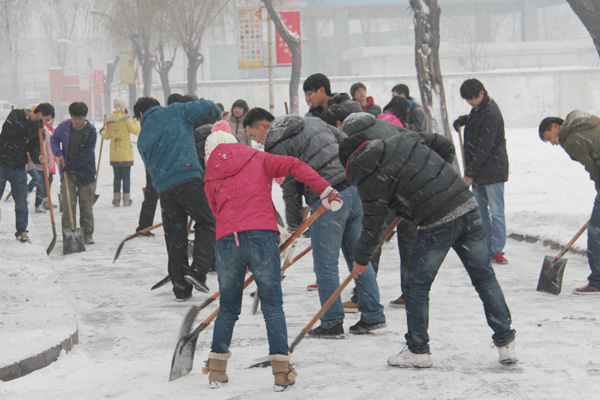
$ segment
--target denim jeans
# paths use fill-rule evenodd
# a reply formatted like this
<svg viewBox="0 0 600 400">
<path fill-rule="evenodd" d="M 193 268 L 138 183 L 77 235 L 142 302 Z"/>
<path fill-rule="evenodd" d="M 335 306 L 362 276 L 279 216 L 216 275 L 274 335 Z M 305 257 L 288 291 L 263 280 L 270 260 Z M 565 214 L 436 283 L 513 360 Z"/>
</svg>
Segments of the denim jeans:
<svg viewBox="0 0 600 400">
<path fill-rule="evenodd" d="M 12 196 L 15 203 L 16 229 L 15 236 L 19 237 L 23 232 L 27 232 L 28 220 L 27 193 L 27 173 L 24 166 L 17 168 L 0 164 L 0 198 L 2 198 L 7 181 L 11 183 Z"/>
<path fill-rule="evenodd" d="M 478 186 L 473 186 L 473 192 L 479 205 L 484 228 L 487 235 L 487 241 L 490 255 L 492 256 L 497 253 L 502 253 L 506 242 L 506 229 L 504 207 L 504 182 L 494 184 Z"/>
<path fill-rule="evenodd" d="M 594 204 L 590 221 L 588 228 L 588 237 L 587 254 L 591 272 L 588 278 L 590 286 L 600 289 L 600 194 L 597 194 Z"/>
<path fill-rule="evenodd" d="M 44 173 L 45 172 L 33 169 L 27 172 L 32 176 L 32 181 L 28 185 L 28 192 L 29 190 L 29 186 L 35 187 L 36 191 L 35 206 L 36 208 L 42 204 L 42 200 L 46 197 L 46 189 L 45 184 Z"/>
<path fill-rule="evenodd" d="M 114 175 L 113 188 L 113 193 L 121 193 L 121 181 L 123 188 L 123 194 L 130 194 L 130 176 L 131 166 L 113 166 Z"/>
<path fill-rule="evenodd" d="M 247 268 L 253 273 L 257 285 L 261 308 L 265 322 L 269 346 L 269 354 L 288 354 L 287 331 L 282 298 L 280 265 L 279 240 L 277 232 L 269 230 L 252 230 L 237 233 L 239 246 L 233 234 L 220 239 L 216 242 L 216 268 L 218 276 L 220 295 L 220 307 L 214 329 L 211 350 L 216 353 L 228 353 L 235 323 L 240 315 L 241 309 L 244 282 Z"/>
<path fill-rule="evenodd" d="M 492 338 L 497 348 L 514 341 L 515 331 L 511 329 L 511 316 L 500 286 L 492 269 L 479 210 L 475 209 L 451 222 L 440 226 L 419 231 L 411 252 L 405 285 L 406 290 L 405 295 L 408 332 L 405 336 L 409 349 L 414 353 L 421 354 L 429 352 L 428 322 L 429 318 L 429 291 L 437 273 L 450 248 L 453 248 L 461 260 L 483 304 L 487 322 L 494 332 Z"/>
<path fill-rule="evenodd" d="M 329 210 L 325 211 L 310 227 L 314 269 L 316 275 L 320 302 L 324 304 L 339 286 L 339 275 L 338 264 L 340 247 L 350 272 L 354 261 L 353 253 L 354 247 L 362 231 L 362 205 L 356 188 L 352 186 L 341 192 L 344 204 L 340 210 L 334 213 Z M 358 293 L 358 309 L 361 313 L 361 320 L 366 323 L 373 323 L 385 321 L 383 307 L 380 303 L 380 297 L 375 272 L 370 262 L 368 269 L 355 280 Z M 344 310 L 339 296 L 321 318 L 321 326 L 329 328 L 344 319 Z M 319 200 L 311 204 L 311 211 L 315 212 L 321 205 L 321 201 Z"/>
</svg>

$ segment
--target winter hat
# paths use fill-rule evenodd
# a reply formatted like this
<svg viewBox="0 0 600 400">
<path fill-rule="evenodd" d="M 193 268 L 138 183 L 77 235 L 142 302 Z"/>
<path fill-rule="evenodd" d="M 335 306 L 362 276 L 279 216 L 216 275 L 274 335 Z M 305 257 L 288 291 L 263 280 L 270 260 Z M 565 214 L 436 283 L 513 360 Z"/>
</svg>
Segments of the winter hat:
<svg viewBox="0 0 600 400">
<path fill-rule="evenodd" d="M 210 156 L 214 149 L 220 144 L 224 144 L 239 143 L 235 137 L 231 132 L 229 124 L 225 121 L 220 120 L 213 125 L 212 132 L 207 138 L 205 144 L 205 149 L 206 161 L 208 162 Z"/>
<path fill-rule="evenodd" d="M 113 101 L 113 106 L 116 112 L 117 111 L 125 111 L 127 108 L 127 101 L 121 98 L 114 98 Z"/>
</svg>

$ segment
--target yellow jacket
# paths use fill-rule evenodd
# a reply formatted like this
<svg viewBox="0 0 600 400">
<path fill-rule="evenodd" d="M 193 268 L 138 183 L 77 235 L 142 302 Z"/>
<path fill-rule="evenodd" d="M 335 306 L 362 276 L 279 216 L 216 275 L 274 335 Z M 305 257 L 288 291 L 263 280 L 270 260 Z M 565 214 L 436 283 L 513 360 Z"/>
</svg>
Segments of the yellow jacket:
<svg viewBox="0 0 600 400">
<path fill-rule="evenodd" d="M 111 140 L 110 151 L 110 164 L 113 166 L 129 166 L 133 165 L 133 149 L 130 137 L 130 134 L 139 135 L 140 131 L 140 125 L 139 121 L 133 121 L 132 118 L 123 111 L 115 111 L 106 122 L 106 128 L 102 134 L 103 139 L 107 140 Z"/>
</svg>

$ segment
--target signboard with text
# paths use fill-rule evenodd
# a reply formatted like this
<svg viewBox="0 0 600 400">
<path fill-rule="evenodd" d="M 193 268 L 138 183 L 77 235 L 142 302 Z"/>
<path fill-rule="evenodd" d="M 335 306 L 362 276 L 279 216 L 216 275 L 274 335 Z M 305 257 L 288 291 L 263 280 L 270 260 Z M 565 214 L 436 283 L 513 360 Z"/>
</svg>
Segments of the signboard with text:
<svg viewBox="0 0 600 400">
<path fill-rule="evenodd" d="M 135 84 L 135 55 L 133 51 L 120 51 L 120 76 L 122 84 Z"/>
<path fill-rule="evenodd" d="M 262 44 L 262 27 L 261 8 L 256 9 L 242 9 L 238 10 L 238 68 L 257 68 L 264 67 Z"/>
<path fill-rule="evenodd" d="M 276 33 L 276 55 L 277 59 L 276 66 L 292 66 L 292 55 L 288 46 L 277 30 Z M 279 12 L 285 25 L 291 32 L 296 34 L 301 38 L 300 15 L 300 11 L 289 11 L 285 12 Z"/>
</svg>

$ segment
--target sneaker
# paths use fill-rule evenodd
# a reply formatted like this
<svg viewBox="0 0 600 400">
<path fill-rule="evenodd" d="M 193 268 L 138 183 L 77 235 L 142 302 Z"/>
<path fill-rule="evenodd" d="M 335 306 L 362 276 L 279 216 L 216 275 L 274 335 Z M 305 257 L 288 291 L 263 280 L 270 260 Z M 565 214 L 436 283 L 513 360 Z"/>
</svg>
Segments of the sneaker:
<svg viewBox="0 0 600 400">
<path fill-rule="evenodd" d="M 373 323 L 366 323 L 359 319 L 359 322 L 349 328 L 349 332 L 355 334 L 365 334 L 370 332 L 374 330 L 385 328 L 387 326 L 385 321 Z"/>
<path fill-rule="evenodd" d="M 184 278 L 189 284 L 193 285 L 195 289 L 203 293 L 208 293 L 209 289 L 205 282 L 203 282 L 196 278 L 190 275 L 185 275 Z"/>
<path fill-rule="evenodd" d="M 189 295 L 182 297 L 176 297 L 176 302 L 185 302 L 191 299 L 192 298 L 192 294 L 189 294 Z"/>
<path fill-rule="evenodd" d="M 35 213 L 46 213 L 46 210 L 42 205 L 38 205 L 40 206 L 35 207 Z"/>
<path fill-rule="evenodd" d="M 316 284 L 312 284 L 307 286 L 307 291 L 317 291 L 318 289 L 318 285 Z"/>
<path fill-rule="evenodd" d="M 497 347 L 499 354 L 499 362 L 506 365 L 517 363 L 518 359 L 516 355 L 516 344 L 514 339 L 513 341 L 506 345 L 501 347 Z"/>
<path fill-rule="evenodd" d="M 600 289 L 594 287 L 589 285 L 590 284 L 587 284 L 582 287 L 576 288 L 573 291 L 574 294 L 583 295 L 600 294 Z"/>
<path fill-rule="evenodd" d="M 508 260 L 506 259 L 502 253 L 497 253 L 492 256 L 492 262 L 498 264 L 508 264 Z"/>
<path fill-rule="evenodd" d="M 406 368 L 412 367 L 417 368 L 431 368 L 433 364 L 430 353 L 418 354 L 414 353 L 409 350 L 408 346 L 407 345 L 398 355 L 392 356 L 388 358 L 388 364 L 393 367 Z"/>
<path fill-rule="evenodd" d="M 31 243 L 31 241 L 29 237 L 28 236 L 28 232 L 24 231 L 19 235 L 16 236 L 16 239 L 23 243 Z"/>
<path fill-rule="evenodd" d="M 357 304 L 351 300 L 350 300 L 343 303 L 343 308 L 345 313 L 358 313 L 358 311 Z"/>
<path fill-rule="evenodd" d="M 393 300 L 389 302 L 389 306 L 393 308 L 404 308 L 405 306 L 405 302 L 402 294 L 400 297 L 395 300 Z"/>
<path fill-rule="evenodd" d="M 87 234 L 85 235 L 84 236 L 84 244 L 94 244 L 95 242 L 92 235 L 91 234 Z"/>
<path fill-rule="evenodd" d="M 308 336 L 314 338 L 338 339 L 342 339 L 345 337 L 344 332 L 343 325 L 343 321 L 341 321 L 329 328 L 324 328 L 321 326 L 311 330 L 308 332 Z"/>
</svg>

